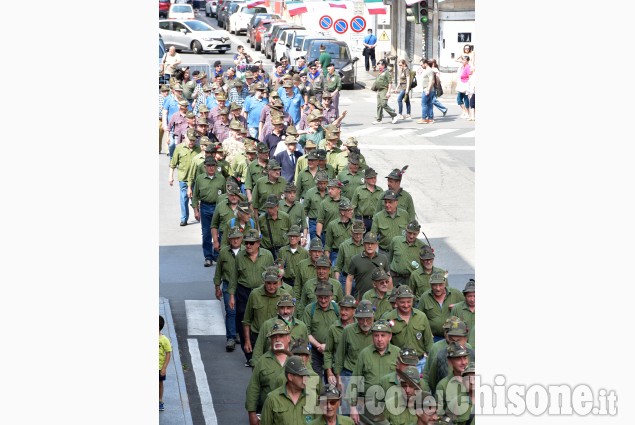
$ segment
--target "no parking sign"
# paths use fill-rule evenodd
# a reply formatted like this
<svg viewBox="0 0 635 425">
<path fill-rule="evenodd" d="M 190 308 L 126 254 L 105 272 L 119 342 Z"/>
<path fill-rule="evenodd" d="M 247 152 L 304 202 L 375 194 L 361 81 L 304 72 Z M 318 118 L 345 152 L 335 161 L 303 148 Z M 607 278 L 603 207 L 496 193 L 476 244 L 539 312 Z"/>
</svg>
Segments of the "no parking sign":
<svg viewBox="0 0 635 425">
<path fill-rule="evenodd" d="M 363 31 L 366 27 L 366 20 L 361 16 L 356 16 L 351 19 L 350 25 L 351 29 L 351 30 L 358 33 Z"/>
<path fill-rule="evenodd" d="M 333 23 L 333 21 L 331 17 L 327 15 L 325 15 L 321 17 L 319 21 L 319 24 L 322 29 L 326 30 L 330 29 Z"/>
<path fill-rule="evenodd" d="M 348 24 L 346 20 L 342 19 L 339 19 L 334 22 L 333 26 L 336 33 L 341 34 L 345 33 L 348 29 Z"/>
</svg>

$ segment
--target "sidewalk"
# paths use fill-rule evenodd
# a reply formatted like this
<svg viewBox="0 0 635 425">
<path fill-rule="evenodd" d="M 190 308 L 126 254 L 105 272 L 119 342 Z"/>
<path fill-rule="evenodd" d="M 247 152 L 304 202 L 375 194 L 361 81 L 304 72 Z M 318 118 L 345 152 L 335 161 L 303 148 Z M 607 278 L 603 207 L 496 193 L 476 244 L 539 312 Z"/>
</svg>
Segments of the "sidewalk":
<svg viewBox="0 0 635 425">
<path fill-rule="evenodd" d="M 168 366 L 167 373 L 167 377 L 164 383 L 164 395 L 163 399 L 165 406 L 165 410 L 159 413 L 159 425 L 193 425 L 182 366 L 179 353 L 179 348 L 168 298 L 159 297 L 159 314 L 165 318 L 165 324 L 162 333 L 169 338 L 172 345 L 172 357 Z"/>
</svg>

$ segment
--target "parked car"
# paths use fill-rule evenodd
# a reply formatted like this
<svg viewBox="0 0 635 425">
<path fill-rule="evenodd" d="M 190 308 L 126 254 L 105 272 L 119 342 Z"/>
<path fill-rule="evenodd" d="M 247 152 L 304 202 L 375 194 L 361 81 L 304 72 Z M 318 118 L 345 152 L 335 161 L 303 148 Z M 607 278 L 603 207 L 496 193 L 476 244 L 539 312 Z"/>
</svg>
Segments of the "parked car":
<svg viewBox="0 0 635 425">
<path fill-rule="evenodd" d="M 275 62 L 276 52 L 276 47 L 280 34 L 282 30 L 291 28 L 296 29 L 300 29 L 305 30 L 306 28 L 302 26 L 290 23 L 285 23 L 281 24 L 276 24 L 272 25 L 273 29 L 265 47 L 265 56 Z"/>
<path fill-rule="evenodd" d="M 163 58 L 167 52 L 167 50 L 164 42 L 162 38 L 161 34 L 159 34 L 159 63 L 158 61 L 159 69 L 159 85 L 163 84 L 165 82 L 164 80 L 164 76 L 162 75 L 163 71 Z"/>
<path fill-rule="evenodd" d="M 215 51 L 219 53 L 224 53 L 231 49 L 231 45 L 229 38 L 229 34 L 223 30 L 215 30 L 210 26 L 202 21 L 194 20 L 159 20 L 159 34 L 161 35 L 166 46 L 174 46 L 178 50 L 191 50 L 193 53 L 198 54 L 209 51 Z"/>
<path fill-rule="evenodd" d="M 269 12 L 267 8 L 263 6 L 257 6 L 250 8 L 247 5 L 247 3 L 239 4 L 238 2 L 239 6 L 235 12 L 229 17 L 228 32 L 237 34 L 242 33 L 247 34 L 248 25 L 250 21 L 252 16 L 256 13 L 265 13 Z"/>
<path fill-rule="evenodd" d="M 310 34 L 309 32 L 299 31 L 291 38 L 291 42 L 286 44 L 286 55 L 289 59 L 289 63 L 294 64 L 299 57 L 305 57 L 306 59 L 305 52 L 300 49 L 303 43 L 303 42 Z"/>
<path fill-rule="evenodd" d="M 205 4 L 205 13 L 207 17 L 215 17 L 218 15 L 216 15 L 218 4 L 218 0 L 207 0 Z"/>
<path fill-rule="evenodd" d="M 171 2 L 170 0 L 159 0 L 159 18 L 167 18 L 168 12 L 170 8 Z"/>
<path fill-rule="evenodd" d="M 264 19 L 281 19 L 280 15 L 272 13 L 257 13 L 253 15 L 252 16 L 247 26 L 247 31 L 246 35 L 248 39 L 251 35 L 251 32 L 252 28 L 256 27 L 261 20 Z"/>
<path fill-rule="evenodd" d="M 285 22 L 280 19 L 261 19 L 256 26 L 251 29 L 249 36 L 249 40 L 251 47 L 255 48 L 257 52 L 260 51 L 264 36 L 273 23 L 280 22 Z"/>
<path fill-rule="evenodd" d="M 168 13 L 168 19 L 195 19 L 195 12 L 192 5 L 186 4 L 171 4 Z"/>
<path fill-rule="evenodd" d="M 272 31 L 275 29 L 276 25 L 283 24 L 288 24 L 288 22 L 284 20 L 280 20 L 279 22 L 275 22 L 270 26 L 267 29 L 262 35 L 262 41 L 260 49 L 261 52 L 265 53 L 265 48 L 267 45 L 271 36 Z"/>
<path fill-rule="evenodd" d="M 219 7 L 217 15 L 217 23 L 220 28 L 226 29 L 226 25 L 231 14 L 230 8 L 232 8 L 232 5 L 236 3 L 236 1 L 230 0 L 225 0 L 217 7 Z"/>
<path fill-rule="evenodd" d="M 352 58 L 350 52 L 347 42 L 331 39 L 316 39 L 309 40 L 306 46 L 307 55 L 306 57 L 309 61 L 318 59 L 320 55 L 320 45 L 324 45 L 331 57 L 331 61 L 335 66 L 336 72 L 338 72 L 341 78 L 343 88 L 354 88 L 356 81 L 356 68 L 355 64 L 359 58 Z"/>
<path fill-rule="evenodd" d="M 295 58 L 293 61 L 291 58 L 291 50 L 296 51 L 291 47 L 294 40 L 297 36 L 300 40 L 310 33 L 306 30 L 290 29 L 286 29 L 281 32 L 276 49 L 276 61 L 279 61 L 285 55 L 289 59 L 289 63 L 293 65 L 295 64 Z"/>
</svg>

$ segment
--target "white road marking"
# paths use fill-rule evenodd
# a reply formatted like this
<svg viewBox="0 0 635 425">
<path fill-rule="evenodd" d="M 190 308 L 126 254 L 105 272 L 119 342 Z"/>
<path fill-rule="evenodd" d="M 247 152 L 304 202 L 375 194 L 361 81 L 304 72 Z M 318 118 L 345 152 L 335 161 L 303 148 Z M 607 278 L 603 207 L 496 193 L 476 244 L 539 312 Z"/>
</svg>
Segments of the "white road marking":
<svg viewBox="0 0 635 425">
<path fill-rule="evenodd" d="M 423 134 L 426 137 L 435 137 L 451 133 L 459 130 L 457 129 L 437 129 L 430 132 Z"/>
<path fill-rule="evenodd" d="M 474 151 L 476 147 L 472 146 L 453 146 L 431 145 L 365 145 L 363 146 L 363 150 L 441 150 L 464 151 Z"/>
<path fill-rule="evenodd" d="M 470 138 L 474 138 L 475 136 L 475 130 L 469 132 L 456 136 L 457 137 Z"/>
<path fill-rule="evenodd" d="M 397 130 L 391 131 L 390 136 L 391 137 L 400 137 L 408 134 L 413 133 L 417 130 L 414 129 L 406 129 L 402 130 Z"/>
<path fill-rule="evenodd" d="M 185 304 L 188 328 L 188 335 L 197 336 L 226 335 L 223 310 L 220 301 L 216 300 L 185 300 Z"/>
<path fill-rule="evenodd" d="M 367 135 L 378 132 L 384 130 L 379 126 L 381 125 L 375 125 L 377 126 L 368 127 L 361 130 L 350 132 L 350 134 L 347 130 L 346 133 L 347 137 L 357 137 Z"/>
<path fill-rule="evenodd" d="M 209 387 L 207 377 L 203 363 L 201 359 L 200 352 L 197 339 L 192 338 L 188 338 L 188 343 L 192 366 L 192 368 L 195 374 L 195 379 L 200 399 L 203 414 L 206 425 L 217 425 L 218 423 L 213 404 L 212 396 Z"/>
</svg>

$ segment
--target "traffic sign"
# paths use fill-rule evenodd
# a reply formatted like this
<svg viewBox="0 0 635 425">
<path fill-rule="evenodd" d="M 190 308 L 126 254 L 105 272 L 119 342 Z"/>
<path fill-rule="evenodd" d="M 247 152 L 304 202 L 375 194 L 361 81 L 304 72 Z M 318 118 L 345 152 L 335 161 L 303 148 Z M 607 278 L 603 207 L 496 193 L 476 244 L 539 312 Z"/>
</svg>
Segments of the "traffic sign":
<svg viewBox="0 0 635 425">
<path fill-rule="evenodd" d="M 351 19 L 350 26 L 353 32 L 358 32 L 358 33 L 363 31 L 366 27 L 366 20 L 361 16 L 356 16 Z"/>
<path fill-rule="evenodd" d="M 319 21 L 319 24 L 321 28 L 326 30 L 330 29 L 333 23 L 333 19 L 328 15 L 325 15 L 321 17 Z"/>
<path fill-rule="evenodd" d="M 383 31 L 379 38 L 379 41 L 389 41 L 389 37 L 385 30 Z"/>
<path fill-rule="evenodd" d="M 334 22 L 333 26 L 336 33 L 341 34 L 345 33 L 348 29 L 348 24 L 346 20 L 342 19 L 339 19 Z"/>
</svg>

